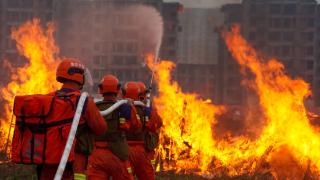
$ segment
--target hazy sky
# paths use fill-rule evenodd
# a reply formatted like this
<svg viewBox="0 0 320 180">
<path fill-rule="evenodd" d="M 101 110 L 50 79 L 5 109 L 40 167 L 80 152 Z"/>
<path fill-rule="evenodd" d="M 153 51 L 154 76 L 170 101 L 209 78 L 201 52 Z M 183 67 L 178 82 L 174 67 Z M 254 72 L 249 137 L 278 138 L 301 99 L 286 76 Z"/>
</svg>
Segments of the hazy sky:
<svg viewBox="0 0 320 180">
<path fill-rule="evenodd" d="M 218 7 L 222 5 L 223 4 L 230 3 L 241 2 L 241 0 L 165 0 L 163 1 L 170 2 L 178 2 L 182 3 L 185 7 L 192 7 L 205 8 Z M 320 2 L 320 0 L 316 0 L 319 2 Z"/>
</svg>

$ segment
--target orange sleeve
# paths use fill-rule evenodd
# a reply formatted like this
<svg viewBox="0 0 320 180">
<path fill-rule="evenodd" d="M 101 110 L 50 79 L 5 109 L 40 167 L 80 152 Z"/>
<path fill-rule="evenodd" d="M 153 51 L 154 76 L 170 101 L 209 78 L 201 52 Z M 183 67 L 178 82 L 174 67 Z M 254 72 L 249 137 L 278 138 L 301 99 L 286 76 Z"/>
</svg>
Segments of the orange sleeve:
<svg viewBox="0 0 320 180">
<path fill-rule="evenodd" d="M 86 110 L 84 115 L 85 117 L 85 119 L 92 132 L 97 135 L 101 135 L 105 133 L 107 129 L 107 125 L 104 119 L 101 115 L 99 110 L 96 106 L 92 98 L 90 96 L 87 100 L 87 105 Z"/>
<path fill-rule="evenodd" d="M 147 125 L 146 126 L 148 130 L 154 133 L 157 133 L 161 127 L 162 126 L 162 122 L 160 116 L 158 114 L 156 109 L 154 108 L 152 108 L 149 121 Z"/>
</svg>

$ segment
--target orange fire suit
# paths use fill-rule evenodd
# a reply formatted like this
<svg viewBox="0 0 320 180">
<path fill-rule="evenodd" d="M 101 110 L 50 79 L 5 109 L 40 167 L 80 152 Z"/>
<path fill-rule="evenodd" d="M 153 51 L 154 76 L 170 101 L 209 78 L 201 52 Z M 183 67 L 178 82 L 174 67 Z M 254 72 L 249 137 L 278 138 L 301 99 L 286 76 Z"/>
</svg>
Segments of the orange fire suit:
<svg viewBox="0 0 320 180">
<path fill-rule="evenodd" d="M 157 111 L 156 108 L 150 108 L 151 112 L 150 113 L 150 119 L 146 127 L 149 132 L 154 134 L 159 137 L 160 129 L 163 124 L 162 123 L 160 116 L 159 116 Z M 156 167 L 155 166 L 156 161 L 155 156 L 155 151 L 154 149 L 152 150 L 146 150 L 147 156 L 150 160 L 151 163 L 155 170 Z"/>
<path fill-rule="evenodd" d="M 136 110 L 133 105 L 123 104 L 110 115 L 106 116 L 105 119 L 107 121 L 109 129 L 103 136 L 96 137 L 95 141 L 95 148 L 89 159 L 88 172 L 88 176 L 89 180 L 95 180 L 108 179 L 111 177 L 116 180 L 133 180 L 132 170 L 130 164 L 128 160 L 128 145 L 125 138 L 125 131 L 129 131 L 132 129 L 136 129 L 141 127 L 141 123 L 138 120 L 136 114 Z M 108 102 L 109 107 L 116 102 L 115 97 L 105 97 L 103 103 L 107 104 Z M 108 108 L 108 106 L 104 106 L 98 103 L 99 110 L 104 110 Z"/>
<path fill-rule="evenodd" d="M 143 127 L 138 129 L 133 133 L 127 133 L 127 137 L 129 146 L 129 160 L 133 167 L 134 173 L 137 177 L 140 180 L 154 180 L 155 178 L 155 170 L 153 167 L 151 162 L 155 161 L 154 160 L 154 151 L 148 152 L 146 151 L 145 144 L 145 137 L 147 132 L 157 131 L 159 125 L 158 123 L 159 119 L 156 119 L 155 112 L 152 112 L 151 108 L 136 106 L 137 112 L 138 112 L 138 116 L 140 120 L 143 125 Z"/>
<path fill-rule="evenodd" d="M 107 129 L 107 125 L 96 106 L 92 98 L 91 97 L 87 98 L 87 99 L 83 109 L 82 116 L 80 120 L 79 125 L 83 124 L 87 124 L 90 129 L 94 134 L 99 135 L 104 133 Z M 75 153 L 75 161 L 73 162 L 68 162 L 62 179 L 65 180 L 70 180 L 74 179 L 76 180 L 85 179 L 85 176 L 86 164 L 83 164 L 83 160 L 88 158 L 82 156 L 81 154 Z M 53 179 L 57 170 L 58 166 L 58 164 L 49 165 L 45 164 L 47 165 L 39 165 L 37 168 L 38 179 L 40 180 L 44 180 Z M 77 90 L 71 87 L 64 85 L 60 91 L 66 93 L 72 92 Z M 76 105 L 72 106 L 76 107 Z M 78 157 L 83 157 L 81 158 Z"/>
</svg>

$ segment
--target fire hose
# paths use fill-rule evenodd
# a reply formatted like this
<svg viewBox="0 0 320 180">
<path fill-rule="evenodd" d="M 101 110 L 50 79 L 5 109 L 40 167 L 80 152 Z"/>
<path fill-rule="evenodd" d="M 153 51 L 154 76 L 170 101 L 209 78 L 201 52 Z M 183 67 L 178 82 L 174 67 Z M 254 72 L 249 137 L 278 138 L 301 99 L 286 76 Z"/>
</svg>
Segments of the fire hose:
<svg viewBox="0 0 320 180">
<path fill-rule="evenodd" d="M 135 105 L 142 106 L 148 106 L 146 104 L 140 101 L 133 101 L 134 106 Z M 94 102 L 97 103 L 101 101 L 103 101 L 103 99 L 95 98 L 94 97 Z M 124 100 L 117 101 L 117 103 L 121 101 L 128 101 L 124 99 Z"/>
<path fill-rule="evenodd" d="M 140 101 L 134 101 L 134 105 L 141 106 L 148 106 L 146 104 Z"/>
<path fill-rule="evenodd" d="M 78 103 L 75 114 L 73 120 L 72 125 L 70 130 L 65 148 L 61 159 L 56 173 L 54 179 L 55 180 L 61 180 L 61 178 L 65 169 L 66 164 L 69 157 L 70 153 L 74 140 L 75 136 L 78 126 L 79 122 L 82 112 L 85 101 L 88 95 L 88 93 L 87 92 L 83 92 L 80 97 L 79 103 Z"/>
<path fill-rule="evenodd" d="M 120 106 L 124 104 L 128 103 L 128 100 L 122 100 L 118 101 L 110 107 L 107 109 L 103 111 L 100 111 L 100 113 L 102 116 L 106 116 L 112 112 Z"/>
<path fill-rule="evenodd" d="M 86 92 L 82 93 L 78 104 L 77 107 L 75 115 L 73 119 L 72 125 L 70 130 L 65 148 L 61 159 L 56 173 L 54 179 L 55 180 L 61 180 L 68 158 L 70 154 L 71 149 L 74 141 L 75 136 L 79 122 L 82 112 L 85 101 L 88 94 L 89 93 Z M 100 112 L 102 116 L 106 116 L 112 112 L 120 106 L 124 104 L 128 103 L 128 100 L 120 100 L 113 105 L 107 109 L 103 111 L 100 111 Z M 140 102 L 141 101 L 137 101 L 133 103 L 136 105 L 139 105 L 144 106 L 144 103 Z"/>
</svg>

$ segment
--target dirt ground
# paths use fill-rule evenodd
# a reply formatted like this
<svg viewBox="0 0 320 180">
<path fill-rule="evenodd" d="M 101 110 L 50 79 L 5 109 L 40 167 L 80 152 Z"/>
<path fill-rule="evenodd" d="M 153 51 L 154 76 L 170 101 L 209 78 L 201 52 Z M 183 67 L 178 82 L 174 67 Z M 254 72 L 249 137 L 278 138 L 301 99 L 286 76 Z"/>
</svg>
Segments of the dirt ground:
<svg viewBox="0 0 320 180">
<path fill-rule="evenodd" d="M 3 180 L 22 180 L 20 179 L 29 180 L 37 180 L 36 172 L 35 170 L 35 166 L 31 165 L 21 165 L 15 164 L 8 162 L 0 162 L 0 179 Z M 198 176 L 192 175 L 179 175 L 175 174 L 172 172 L 164 172 L 160 173 L 157 173 L 157 175 L 156 180 L 204 180 L 208 179 L 223 180 L 251 180 L 255 179 L 272 180 L 273 178 L 267 176 L 269 175 L 255 175 L 251 177 L 247 176 L 231 177 L 224 176 L 220 177 L 216 177 L 206 178 Z"/>
</svg>

